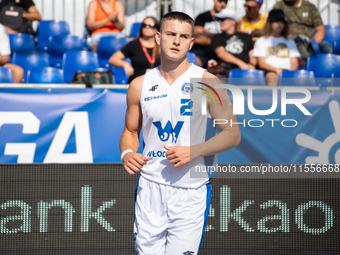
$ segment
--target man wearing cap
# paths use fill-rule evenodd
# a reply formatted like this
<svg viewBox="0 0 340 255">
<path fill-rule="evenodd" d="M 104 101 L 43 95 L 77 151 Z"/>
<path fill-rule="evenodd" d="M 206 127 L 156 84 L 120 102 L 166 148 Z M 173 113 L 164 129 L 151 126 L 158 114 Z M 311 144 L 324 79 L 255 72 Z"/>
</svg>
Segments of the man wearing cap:
<svg viewBox="0 0 340 255">
<path fill-rule="evenodd" d="M 319 44 L 321 53 L 332 53 L 333 49 L 332 45 L 327 42 L 323 40 L 325 36 L 325 27 L 321 18 L 320 13 L 316 6 L 309 2 L 304 0 L 282 0 L 274 5 L 273 9 L 282 9 L 284 13 L 286 21 L 290 24 L 290 34 L 294 36 L 304 36 L 307 40 L 310 38 L 314 39 Z"/>
<path fill-rule="evenodd" d="M 194 33 L 195 42 L 193 47 L 191 51 L 196 54 L 198 65 L 202 67 L 206 67 L 208 62 L 211 58 L 213 53 L 210 48 L 211 44 L 211 39 L 213 35 L 221 33 L 220 25 L 213 17 L 213 15 L 218 13 L 225 9 L 229 0 L 213 0 L 214 4 L 214 8 L 209 11 L 204 12 L 198 15 L 195 20 Z"/>
<path fill-rule="evenodd" d="M 264 26 L 266 22 L 267 17 L 267 13 L 262 14 L 259 12 L 263 3 L 263 0 L 246 0 L 244 6 L 246 14 L 246 15 L 240 18 L 239 17 L 237 31 L 250 34 L 253 38 L 253 40 L 256 40 L 263 34 L 262 29 Z"/>
<path fill-rule="evenodd" d="M 230 70 L 238 68 L 243 69 L 255 69 L 256 60 L 253 56 L 253 50 L 254 44 L 252 38 L 249 34 L 236 32 L 236 14 L 233 10 L 225 9 L 219 13 L 215 14 L 214 16 L 219 22 L 223 33 L 212 37 L 212 49 L 216 55 L 218 64 L 223 67 L 226 72 L 226 78 Z"/>
</svg>

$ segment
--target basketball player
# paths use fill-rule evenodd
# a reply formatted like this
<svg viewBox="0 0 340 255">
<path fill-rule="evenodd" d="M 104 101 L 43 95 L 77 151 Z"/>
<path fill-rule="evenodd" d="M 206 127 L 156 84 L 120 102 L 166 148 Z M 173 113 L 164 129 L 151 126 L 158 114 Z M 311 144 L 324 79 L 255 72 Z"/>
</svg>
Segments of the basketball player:
<svg viewBox="0 0 340 255">
<path fill-rule="evenodd" d="M 201 178 L 190 178 L 190 169 L 198 165 L 204 165 L 204 156 L 213 155 L 237 146 L 240 141 L 240 133 L 237 125 L 218 125 L 222 132 L 205 142 L 205 130 L 207 119 L 206 115 L 201 114 L 200 104 L 192 103 L 191 98 L 196 91 L 202 96 L 202 90 L 196 88 L 198 83 L 194 87 L 191 83 L 190 78 L 199 78 L 205 81 L 217 80 L 216 84 L 221 83 L 215 76 L 196 66 L 188 63 L 186 57 L 194 42 L 193 35 L 194 21 L 186 14 L 179 12 L 170 12 L 162 18 L 160 31 L 156 35 L 156 42 L 161 46 L 161 66 L 148 71 L 145 75 L 138 77 L 131 82 L 127 94 L 127 108 L 125 126 L 120 143 L 121 157 L 126 171 L 130 174 L 141 172 L 136 191 L 134 233 L 137 254 L 151 255 L 156 254 L 198 254 L 199 247 L 203 236 L 210 205 L 211 188 L 208 174 Z M 232 120 L 235 124 L 237 120 L 232 114 L 232 106 L 224 89 L 218 92 L 221 99 L 221 104 L 214 104 L 214 100 L 207 98 L 207 109 L 213 118 Z M 145 145 L 143 154 L 137 153 L 139 146 L 139 132 L 143 127 L 143 138 Z M 190 141 L 190 137 L 195 138 L 194 145 Z"/>
</svg>

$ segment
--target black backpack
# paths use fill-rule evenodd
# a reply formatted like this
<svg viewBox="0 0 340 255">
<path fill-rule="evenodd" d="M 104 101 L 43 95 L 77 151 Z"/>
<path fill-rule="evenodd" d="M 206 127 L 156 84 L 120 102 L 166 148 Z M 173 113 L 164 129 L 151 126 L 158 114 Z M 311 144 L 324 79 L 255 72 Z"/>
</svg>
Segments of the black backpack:
<svg viewBox="0 0 340 255">
<path fill-rule="evenodd" d="M 19 6 L 15 6 L 14 4 L 10 5 L 6 5 L 1 8 L 1 10 L 0 23 L 20 33 L 34 34 L 34 32 L 32 26 L 32 22 L 22 17 L 23 14 L 28 12 L 25 9 Z"/>
</svg>

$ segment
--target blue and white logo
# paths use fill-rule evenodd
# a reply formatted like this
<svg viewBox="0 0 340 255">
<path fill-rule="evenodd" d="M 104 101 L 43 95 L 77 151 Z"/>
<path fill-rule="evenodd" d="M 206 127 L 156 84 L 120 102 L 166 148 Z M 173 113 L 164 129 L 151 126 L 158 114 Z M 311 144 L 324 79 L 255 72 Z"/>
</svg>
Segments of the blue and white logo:
<svg viewBox="0 0 340 255">
<path fill-rule="evenodd" d="M 182 90 L 182 92 L 186 95 L 191 94 L 193 90 L 193 85 L 190 83 L 184 83 L 181 90 Z"/>
<path fill-rule="evenodd" d="M 184 121 L 178 121 L 175 127 L 173 129 L 172 124 L 169 120 L 166 124 L 163 130 L 162 125 L 160 121 L 156 121 L 158 122 L 153 122 L 153 123 L 156 127 L 158 131 L 158 135 L 161 141 L 165 142 L 166 140 L 167 142 L 171 135 L 172 137 L 171 143 L 176 143 L 180 132 L 182 127 L 184 123 Z"/>
</svg>

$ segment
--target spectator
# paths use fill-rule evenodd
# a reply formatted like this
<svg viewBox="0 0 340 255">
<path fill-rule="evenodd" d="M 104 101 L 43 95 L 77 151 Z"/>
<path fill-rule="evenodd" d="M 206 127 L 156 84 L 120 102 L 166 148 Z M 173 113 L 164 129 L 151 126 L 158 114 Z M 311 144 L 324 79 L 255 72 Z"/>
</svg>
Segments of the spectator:
<svg viewBox="0 0 340 255">
<path fill-rule="evenodd" d="M 108 36 L 115 36 L 123 30 L 125 25 L 124 21 L 125 13 L 123 4 L 115 0 L 95 0 L 90 2 L 88 8 L 87 21 L 86 23 L 88 28 L 91 32 L 91 39 L 87 46 L 94 52 L 98 51 L 97 50 L 97 45 L 98 41 L 101 37 Z"/>
<path fill-rule="evenodd" d="M 237 31 L 240 32 L 246 33 L 251 35 L 255 41 L 261 36 L 263 35 L 263 31 L 262 29 L 264 26 L 266 22 L 267 17 L 267 13 L 262 14 L 259 12 L 263 3 L 263 0 L 246 0 L 246 1 L 244 5 L 246 15 L 240 18 L 239 17 Z"/>
<path fill-rule="evenodd" d="M 256 60 L 253 56 L 253 50 L 254 42 L 249 34 L 236 32 L 236 14 L 233 10 L 226 9 L 214 15 L 220 23 L 221 29 L 223 33 L 212 37 L 212 41 L 211 46 L 217 57 L 218 64 L 224 68 L 227 78 L 230 70 L 238 68 L 243 69 L 255 69 Z"/>
<path fill-rule="evenodd" d="M 14 83 L 21 83 L 22 80 L 24 75 L 24 69 L 19 66 L 12 64 L 9 63 L 11 51 L 10 46 L 9 37 L 6 30 L 4 26 L 0 24 L 0 66 L 2 66 L 11 69 L 13 75 L 13 79 Z"/>
<path fill-rule="evenodd" d="M 323 40 L 325 36 L 325 28 L 319 12 L 317 8 L 311 3 L 307 1 L 301 0 L 286 0 L 278 2 L 274 5 L 273 9 L 282 9 L 284 13 L 286 21 L 290 24 L 290 34 L 294 36 L 302 35 L 309 41 L 310 38 L 312 38 L 319 44 L 321 53 L 333 53 L 333 49 L 332 45 L 327 42 Z M 303 52 L 300 51 L 303 59 L 307 59 L 308 56 L 304 56 Z"/>
<path fill-rule="evenodd" d="M 159 30 L 160 27 L 157 19 L 153 17 L 146 17 L 143 21 L 138 34 L 138 38 L 130 42 L 126 45 L 120 50 L 113 54 L 109 60 L 110 64 L 116 67 L 123 67 L 127 76 L 130 76 L 128 83 L 129 83 L 135 78 L 146 73 L 146 70 L 160 65 L 160 47 L 156 43 L 155 39 L 155 35 Z M 131 58 L 131 65 L 127 62 L 123 60 L 126 58 Z"/>
<path fill-rule="evenodd" d="M 213 15 L 222 11 L 227 6 L 228 0 L 214 0 L 214 7 L 209 11 L 204 12 L 198 15 L 195 20 L 194 33 L 195 42 L 193 47 L 191 51 L 197 55 L 197 61 L 198 65 L 202 67 L 206 67 L 209 59 L 211 58 L 213 53 L 211 49 L 211 38 L 213 35 L 221 33 L 220 25 L 215 19 L 214 21 Z"/>
<path fill-rule="evenodd" d="M 41 16 L 34 3 L 32 0 L 2 0 L 0 3 L 1 21 L 0 23 L 4 25 L 8 33 L 12 34 L 13 33 L 23 33 L 34 34 L 32 26 L 32 21 L 41 21 Z M 8 13 L 10 6 L 14 6 L 16 8 L 11 15 L 5 15 Z M 13 14 L 19 14 L 17 16 Z"/>
<path fill-rule="evenodd" d="M 269 12 L 268 20 L 264 28 L 264 36 L 259 38 L 256 42 L 254 48 L 254 57 L 258 57 L 258 64 L 259 68 L 265 71 L 265 76 L 267 81 L 267 85 L 277 87 L 280 73 L 284 70 L 295 70 L 299 67 L 298 58 L 300 55 L 293 39 L 288 39 L 289 31 L 289 26 L 285 20 L 283 11 L 279 9 L 274 9 Z"/>
</svg>

